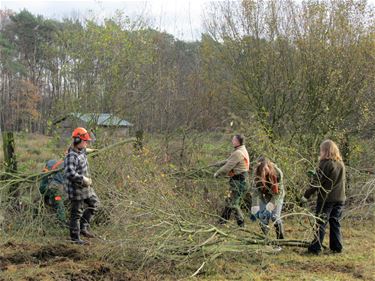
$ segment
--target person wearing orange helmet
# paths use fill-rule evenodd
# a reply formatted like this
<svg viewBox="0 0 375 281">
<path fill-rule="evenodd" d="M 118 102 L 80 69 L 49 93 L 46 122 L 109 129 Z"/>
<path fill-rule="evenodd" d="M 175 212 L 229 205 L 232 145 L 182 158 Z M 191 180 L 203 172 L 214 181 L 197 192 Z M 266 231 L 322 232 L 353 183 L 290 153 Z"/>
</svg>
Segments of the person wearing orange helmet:
<svg viewBox="0 0 375 281">
<path fill-rule="evenodd" d="M 99 205 L 99 200 L 92 187 L 92 182 L 89 171 L 89 165 L 87 159 L 87 147 L 88 143 L 91 139 L 90 135 L 85 128 L 79 127 L 72 132 L 73 143 L 69 148 L 64 160 L 64 170 L 67 181 L 66 187 L 69 199 L 71 203 L 70 232 L 70 237 L 73 242 L 80 244 L 85 244 L 88 242 L 81 240 L 80 235 L 90 238 L 95 236 L 88 231 L 90 221 L 96 212 Z"/>
</svg>

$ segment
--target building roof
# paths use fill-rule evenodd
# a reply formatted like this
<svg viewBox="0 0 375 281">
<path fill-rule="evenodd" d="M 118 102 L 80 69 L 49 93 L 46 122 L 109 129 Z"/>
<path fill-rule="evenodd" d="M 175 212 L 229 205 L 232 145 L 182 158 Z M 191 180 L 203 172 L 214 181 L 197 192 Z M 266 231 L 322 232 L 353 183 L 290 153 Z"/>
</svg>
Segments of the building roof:
<svg viewBox="0 0 375 281">
<path fill-rule="evenodd" d="M 103 126 L 111 126 L 130 127 L 134 125 L 125 120 L 118 118 L 118 117 L 111 114 L 105 113 L 84 113 L 86 114 L 78 113 L 71 113 L 71 115 L 82 120 L 83 121 L 87 123 L 91 123 L 96 122 L 96 125 Z"/>
<path fill-rule="evenodd" d="M 116 116 L 112 114 L 104 113 L 83 113 L 73 112 L 55 121 L 54 124 L 56 124 L 64 120 L 68 117 L 71 116 L 80 120 L 86 123 L 94 123 L 99 126 L 106 126 L 127 127 L 131 127 L 134 125 L 133 124 Z"/>
</svg>

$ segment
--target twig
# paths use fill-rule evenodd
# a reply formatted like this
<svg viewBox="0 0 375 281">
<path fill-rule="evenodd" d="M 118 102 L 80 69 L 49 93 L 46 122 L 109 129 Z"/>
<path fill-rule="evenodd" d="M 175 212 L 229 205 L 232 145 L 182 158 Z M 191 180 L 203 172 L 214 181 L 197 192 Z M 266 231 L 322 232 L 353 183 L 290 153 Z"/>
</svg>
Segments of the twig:
<svg viewBox="0 0 375 281">
<path fill-rule="evenodd" d="M 199 273 L 202 269 L 206 263 L 207 262 L 203 262 L 201 266 L 190 276 L 191 278 L 196 276 L 198 273 L 199 275 Z"/>
</svg>

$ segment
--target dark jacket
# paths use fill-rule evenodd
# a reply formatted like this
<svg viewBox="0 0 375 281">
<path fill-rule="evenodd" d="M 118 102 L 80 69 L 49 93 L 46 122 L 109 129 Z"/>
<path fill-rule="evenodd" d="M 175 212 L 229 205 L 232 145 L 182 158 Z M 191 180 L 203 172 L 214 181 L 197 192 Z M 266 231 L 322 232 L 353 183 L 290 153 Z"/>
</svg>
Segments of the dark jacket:
<svg viewBox="0 0 375 281">
<path fill-rule="evenodd" d="M 325 159 L 320 161 L 319 166 L 316 172 L 316 175 L 311 182 L 309 188 L 305 191 L 304 197 L 308 199 L 316 192 L 318 192 L 318 196 L 317 203 L 334 202 L 339 202 L 344 203 L 346 199 L 345 190 L 346 178 L 345 173 L 345 167 L 343 161 L 337 161 L 329 159 Z"/>
<path fill-rule="evenodd" d="M 58 171 L 53 174 L 48 176 L 44 176 L 41 181 L 39 188 L 39 190 L 41 194 L 45 194 L 49 187 L 53 185 L 59 185 L 63 186 L 65 182 L 65 179 L 63 171 Z M 53 170 L 63 169 L 63 161 L 52 160 L 48 160 L 46 163 L 45 167 L 42 172 L 49 172 Z"/>
<path fill-rule="evenodd" d="M 69 199 L 74 200 L 84 200 L 92 197 L 95 193 L 91 186 L 87 187 L 83 185 L 83 176 L 89 177 L 88 167 L 88 163 L 85 149 L 79 150 L 73 147 L 70 147 L 66 156 L 64 160 L 64 171 L 66 178 L 66 187 Z"/>
</svg>

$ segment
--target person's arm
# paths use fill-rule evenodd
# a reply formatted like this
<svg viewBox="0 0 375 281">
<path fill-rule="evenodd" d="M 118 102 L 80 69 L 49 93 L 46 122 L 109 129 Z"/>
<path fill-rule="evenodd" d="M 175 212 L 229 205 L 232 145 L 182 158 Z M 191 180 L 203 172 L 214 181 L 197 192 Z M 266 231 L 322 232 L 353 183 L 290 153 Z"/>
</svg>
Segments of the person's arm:
<svg viewBox="0 0 375 281">
<path fill-rule="evenodd" d="M 235 151 L 230 156 L 226 161 L 226 163 L 214 174 L 217 176 L 221 175 L 222 174 L 226 174 L 230 172 L 239 162 L 240 161 L 239 154 L 241 152 Z"/>
<path fill-rule="evenodd" d="M 251 195 L 252 199 L 252 205 L 250 206 L 255 207 L 257 206 L 259 208 L 260 203 L 260 199 L 258 199 L 262 197 L 261 193 L 255 183 L 254 182 L 252 189 Z"/>
<path fill-rule="evenodd" d="M 328 177 L 332 172 L 332 165 L 330 165 L 330 162 L 326 161 L 320 161 L 319 166 L 316 170 L 316 175 L 313 175 L 313 176 L 308 189 L 306 190 L 302 199 L 305 201 L 310 198 L 313 194 L 322 189 L 325 193 L 332 188 L 332 180 Z"/>
<path fill-rule="evenodd" d="M 320 184 L 319 185 L 319 180 L 317 175 L 314 175 L 310 182 L 308 189 L 304 192 L 304 194 L 301 200 L 304 202 L 305 202 L 314 194 L 318 191 Z"/>
<path fill-rule="evenodd" d="M 41 194 L 44 194 L 47 190 L 50 179 L 48 176 L 44 176 L 41 181 L 40 183 L 39 190 Z"/>
<path fill-rule="evenodd" d="M 64 171 L 66 178 L 70 181 L 78 184 L 82 184 L 84 176 L 77 173 L 78 159 L 75 155 L 71 154 L 68 154 L 66 157 L 64 165 Z"/>
<path fill-rule="evenodd" d="M 254 179 L 252 186 L 251 195 L 252 199 L 250 220 L 254 222 L 259 218 L 260 207 L 260 203 L 261 193 L 256 185 L 256 181 Z"/>
<path fill-rule="evenodd" d="M 283 173 L 278 167 L 275 168 L 278 174 L 277 179 L 278 189 L 278 193 L 273 195 L 270 201 L 275 207 L 279 205 L 283 201 L 283 197 L 285 196 L 284 192 L 285 192 L 284 188 L 283 179 Z"/>
<path fill-rule="evenodd" d="M 219 161 L 213 164 L 212 166 L 215 167 L 220 167 L 226 164 L 227 160 L 228 159 L 220 161 Z"/>
<path fill-rule="evenodd" d="M 59 183 L 60 184 L 64 184 L 64 176 L 63 171 L 58 171 L 60 172 L 56 172 L 54 175 L 52 180 L 55 182 Z"/>
</svg>

